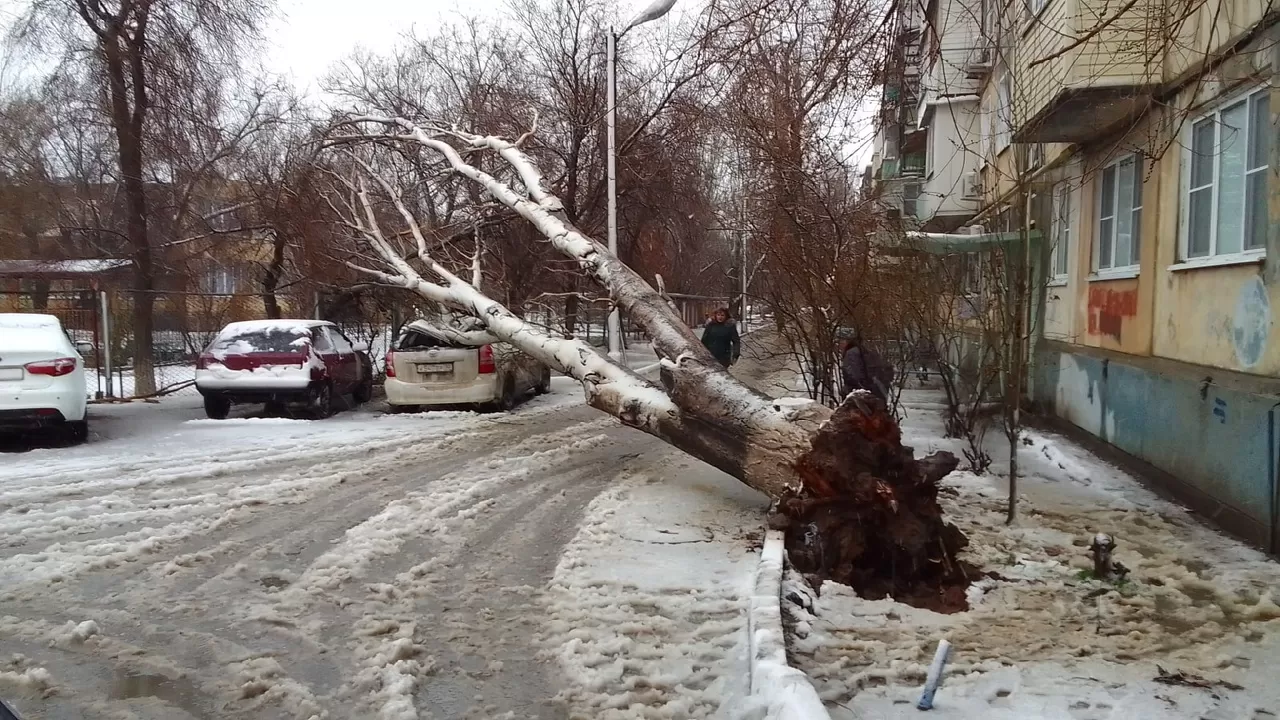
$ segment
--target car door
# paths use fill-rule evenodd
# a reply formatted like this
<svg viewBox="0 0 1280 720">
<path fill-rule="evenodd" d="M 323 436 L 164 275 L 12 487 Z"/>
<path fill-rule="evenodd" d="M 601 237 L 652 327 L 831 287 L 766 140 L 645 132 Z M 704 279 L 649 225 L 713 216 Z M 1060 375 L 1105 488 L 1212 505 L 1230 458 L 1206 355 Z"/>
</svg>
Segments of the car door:
<svg viewBox="0 0 1280 720">
<path fill-rule="evenodd" d="M 335 388 L 340 391 L 344 382 L 340 359 L 325 326 L 318 326 L 311 329 L 312 351 L 319 357 L 331 382 L 339 387 Z"/>
<path fill-rule="evenodd" d="M 328 336 L 330 343 L 333 347 L 338 368 L 336 372 L 343 392 L 347 392 L 357 384 L 359 371 L 358 364 L 353 345 L 338 328 L 327 325 L 324 329 Z"/>
</svg>

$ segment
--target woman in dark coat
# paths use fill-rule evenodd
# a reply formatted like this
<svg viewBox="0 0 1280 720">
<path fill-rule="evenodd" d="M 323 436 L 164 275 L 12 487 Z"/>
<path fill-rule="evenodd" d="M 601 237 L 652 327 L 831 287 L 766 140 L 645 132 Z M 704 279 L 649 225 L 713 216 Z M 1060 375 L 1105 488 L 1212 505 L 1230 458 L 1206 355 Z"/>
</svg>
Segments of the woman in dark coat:
<svg viewBox="0 0 1280 720">
<path fill-rule="evenodd" d="M 739 359 L 741 342 L 735 323 L 731 320 L 727 309 L 721 308 L 715 312 L 704 328 L 702 339 L 702 343 L 722 366 L 727 368 Z"/>
</svg>

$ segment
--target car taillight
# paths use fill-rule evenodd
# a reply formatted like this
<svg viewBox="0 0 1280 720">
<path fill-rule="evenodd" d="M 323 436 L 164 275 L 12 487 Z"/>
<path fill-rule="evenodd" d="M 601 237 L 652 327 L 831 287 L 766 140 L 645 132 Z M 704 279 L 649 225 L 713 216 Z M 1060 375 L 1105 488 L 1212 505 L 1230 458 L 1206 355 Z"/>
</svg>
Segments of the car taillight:
<svg viewBox="0 0 1280 720">
<path fill-rule="evenodd" d="M 478 372 L 482 374 L 491 374 L 496 372 L 496 363 L 495 365 L 493 350 L 491 345 L 485 345 L 479 348 L 479 357 Z"/>
<path fill-rule="evenodd" d="M 388 350 L 385 357 L 385 366 L 386 376 L 392 378 L 396 377 L 394 365 L 394 351 Z"/>
<path fill-rule="evenodd" d="M 77 365 L 77 361 L 72 358 L 58 358 L 53 360 L 34 362 L 24 365 L 26 372 L 33 375 L 39 375 L 55 377 L 64 376 L 74 371 Z"/>
</svg>

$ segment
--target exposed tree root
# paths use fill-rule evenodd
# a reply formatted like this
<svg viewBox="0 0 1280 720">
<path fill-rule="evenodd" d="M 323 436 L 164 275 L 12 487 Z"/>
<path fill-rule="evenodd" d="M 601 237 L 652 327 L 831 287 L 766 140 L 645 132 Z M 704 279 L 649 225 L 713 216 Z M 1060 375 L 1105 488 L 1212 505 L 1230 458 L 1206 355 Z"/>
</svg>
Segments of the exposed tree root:
<svg viewBox="0 0 1280 720">
<path fill-rule="evenodd" d="M 798 571 L 847 584 L 865 598 L 891 597 L 915 606 L 946 613 L 967 609 L 965 589 L 978 572 L 955 557 L 969 542 L 960 530 L 944 521 L 937 497 L 939 481 L 959 464 L 951 453 L 939 452 L 915 461 L 912 449 L 902 445 L 898 425 L 885 409 L 884 403 L 867 393 L 857 393 L 848 399 L 813 438 L 811 449 L 799 461 L 797 468 L 806 485 L 804 495 L 785 498 L 779 504 L 779 511 L 789 519 L 786 536 L 791 561 Z"/>
</svg>

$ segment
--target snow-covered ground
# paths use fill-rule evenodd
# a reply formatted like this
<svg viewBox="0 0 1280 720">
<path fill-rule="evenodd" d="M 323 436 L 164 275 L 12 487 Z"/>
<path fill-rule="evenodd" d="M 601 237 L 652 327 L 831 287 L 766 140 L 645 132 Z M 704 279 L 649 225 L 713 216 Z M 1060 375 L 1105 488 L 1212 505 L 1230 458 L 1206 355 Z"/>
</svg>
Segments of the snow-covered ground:
<svg viewBox="0 0 1280 720">
<path fill-rule="evenodd" d="M 765 499 L 727 476 L 673 450 L 663 450 L 648 469 L 626 473 L 588 507 L 580 530 L 559 562 L 546 598 L 550 621 L 546 640 L 569 679 L 562 696 L 572 717 L 618 720 L 637 718 L 709 718 L 745 693 L 745 617 L 761 535 Z"/>
<path fill-rule="evenodd" d="M 953 644 L 952 661 L 931 715 L 944 718 L 1105 719 L 1271 720 L 1280 715 L 1280 684 L 1274 680 L 1280 663 L 1280 564 L 1204 526 L 1176 505 L 1159 499 L 1129 476 L 1062 437 L 1030 431 L 1021 449 L 1020 519 L 1011 527 L 1005 526 L 1007 450 L 987 477 L 959 471 L 944 480 L 944 511 L 971 539 L 967 558 L 985 573 L 971 589 L 971 610 L 946 617 L 888 601 L 861 601 L 846 588 L 825 583 L 812 614 L 789 606 L 798 624 L 792 643 L 793 661 L 812 677 L 836 719 L 920 717 L 915 704 L 938 639 L 947 638 Z M 907 391 L 903 441 L 922 455 L 942 448 L 960 454 L 957 443 L 943 439 L 937 398 L 927 391 Z M 1117 559 L 1131 570 L 1128 581 L 1116 584 L 1089 579 L 1087 544 L 1095 532 L 1111 533 L 1118 543 Z M 1208 687 L 1157 681 L 1162 672 L 1202 678 Z M 993 455 L 1004 442 L 997 429 L 990 434 Z"/>
<path fill-rule="evenodd" d="M 740 693 L 745 621 L 763 500 L 725 476 L 584 406 L 577 384 L 555 377 L 554 392 L 509 414 L 437 413 L 386 416 L 373 408 L 344 412 L 321 422 L 258 417 L 255 410 L 224 421 L 206 421 L 197 396 L 93 407 L 91 441 L 82 446 L 3 455 L 0 464 L 0 694 L 28 718 L 380 718 L 708 718 Z M 634 366 L 652 365 L 652 350 L 634 347 L 628 357 Z"/>
</svg>

